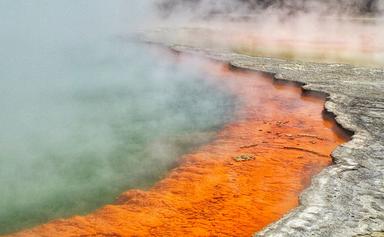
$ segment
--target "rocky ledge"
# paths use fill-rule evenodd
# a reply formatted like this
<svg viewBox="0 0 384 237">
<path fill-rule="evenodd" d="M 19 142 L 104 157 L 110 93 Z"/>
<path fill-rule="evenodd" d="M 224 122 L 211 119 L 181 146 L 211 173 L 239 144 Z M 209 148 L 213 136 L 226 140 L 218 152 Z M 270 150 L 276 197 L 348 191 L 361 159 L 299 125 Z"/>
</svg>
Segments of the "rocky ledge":
<svg viewBox="0 0 384 237">
<path fill-rule="evenodd" d="M 195 47 L 191 45 L 164 44 L 176 51 L 197 54 L 217 60 L 224 61 L 237 68 L 260 71 L 273 74 L 276 80 L 284 80 L 302 83 L 303 90 L 325 93 L 328 97 L 325 106 L 325 110 L 333 114 L 339 125 L 354 134 L 352 140 L 338 147 L 332 154 L 334 164 L 324 170 L 312 180 L 311 186 L 300 195 L 300 206 L 293 210 L 278 221 L 268 226 L 254 236 L 264 237 L 269 236 L 279 237 L 288 236 L 343 236 L 383 236 L 384 232 L 384 68 L 375 68 L 363 67 L 341 64 L 331 64 L 304 62 L 262 57 L 252 57 L 220 50 L 204 49 Z M 164 42 L 148 39 L 152 42 L 165 44 Z"/>
</svg>

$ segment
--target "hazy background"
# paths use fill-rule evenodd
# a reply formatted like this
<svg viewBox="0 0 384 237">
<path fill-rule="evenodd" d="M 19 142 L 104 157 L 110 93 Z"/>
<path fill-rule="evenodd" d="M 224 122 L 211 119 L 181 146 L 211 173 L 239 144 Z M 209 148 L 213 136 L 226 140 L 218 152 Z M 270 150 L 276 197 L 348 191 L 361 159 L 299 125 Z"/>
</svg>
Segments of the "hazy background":
<svg viewBox="0 0 384 237">
<path fill-rule="evenodd" d="M 189 11 L 199 15 L 199 17 L 211 18 L 218 14 L 239 14 L 244 15 L 248 14 L 263 13 L 267 11 L 274 10 L 278 11 L 282 15 L 288 15 L 292 16 L 297 14 L 308 13 L 316 13 L 324 16 L 328 15 L 359 16 L 375 16 L 382 14 L 384 10 L 384 2 L 381 0 L 157 0 L 156 4 L 164 15 L 171 15 L 176 13 L 179 11 Z"/>
<path fill-rule="evenodd" d="M 215 131 L 231 118 L 234 100 L 216 80 L 205 75 L 202 62 L 190 59 L 180 59 L 147 45 L 140 45 L 121 40 L 121 36 L 129 34 L 131 30 L 151 23 L 151 9 L 148 1 L 135 1 L 69 0 L 63 1 L 41 0 L 28 1 L 22 0 L 0 0 L 0 234 L 41 223 L 54 218 L 87 212 L 113 201 L 121 192 L 131 188 L 147 187 L 164 175 L 169 168 L 173 166 L 180 155 L 213 138 Z"/>
<path fill-rule="evenodd" d="M 344 63 L 371 66 L 384 66 L 384 0 L 157 0 L 157 11 L 166 20 L 163 24 L 165 34 L 158 34 L 155 41 L 159 39 L 176 44 L 188 44 L 203 48 L 216 48 L 254 56 L 262 56 L 330 63 Z"/>
</svg>

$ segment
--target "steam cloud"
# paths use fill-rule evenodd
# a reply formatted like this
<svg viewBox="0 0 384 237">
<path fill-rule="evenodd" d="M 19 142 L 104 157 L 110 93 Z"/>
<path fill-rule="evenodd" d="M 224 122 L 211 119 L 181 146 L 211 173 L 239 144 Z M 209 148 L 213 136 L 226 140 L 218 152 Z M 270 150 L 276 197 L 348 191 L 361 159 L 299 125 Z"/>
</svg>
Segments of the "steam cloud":
<svg viewBox="0 0 384 237">
<path fill-rule="evenodd" d="M 120 40 L 120 36 L 150 23 L 152 5 L 147 1 L 94 1 L 6 0 L 0 2 L 0 35 L 1 39 L 0 76 L 0 233 L 10 232 L 55 218 L 88 212 L 114 200 L 120 193 L 130 188 L 147 187 L 160 178 L 177 160 L 180 155 L 213 138 L 213 132 L 230 119 L 234 100 L 214 79 L 206 76 L 203 69 L 204 63 L 197 60 L 177 58 L 157 49 Z"/>
<path fill-rule="evenodd" d="M 382 30 L 384 26 L 384 1 L 376 0 L 341 0 L 337 1 L 303 0 L 284 1 L 280 0 L 186 0 L 182 1 L 164 0 L 157 1 L 158 11 L 165 19 L 163 26 L 167 32 L 163 39 L 179 45 L 182 42 L 200 47 L 217 47 L 228 50 L 258 56 L 269 56 L 303 60 L 308 60 L 376 65 L 384 65 L 384 34 Z M 170 28 L 177 33 L 172 35 Z"/>
</svg>

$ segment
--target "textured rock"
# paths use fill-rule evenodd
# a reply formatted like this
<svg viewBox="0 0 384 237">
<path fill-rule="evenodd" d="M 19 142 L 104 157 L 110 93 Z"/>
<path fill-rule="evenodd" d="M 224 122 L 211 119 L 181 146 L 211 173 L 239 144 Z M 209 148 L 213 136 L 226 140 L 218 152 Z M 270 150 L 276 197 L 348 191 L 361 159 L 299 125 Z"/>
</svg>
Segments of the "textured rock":
<svg viewBox="0 0 384 237">
<path fill-rule="evenodd" d="M 373 232 L 373 233 L 366 235 L 361 235 L 355 237 L 384 237 L 384 232 Z"/>
<path fill-rule="evenodd" d="M 261 57 L 252 57 L 219 50 L 212 50 L 197 48 L 192 45 L 182 46 L 184 42 L 177 42 L 177 46 L 149 39 L 150 41 L 167 45 L 177 51 L 189 53 L 200 54 L 217 60 L 229 62 L 234 67 L 265 72 L 273 74 L 277 80 L 287 80 L 302 83 L 305 90 L 325 93 L 329 95 L 325 107 L 327 111 L 335 115 L 336 121 L 344 128 L 354 133 L 353 139 L 349 142 L 340 146 L 333 152 L 334 164 L 324 170 L 312 180 L 312 184 L 300 197 L 301 205 L 281 219 L 255 235 L 260 237 L 269 236 L 281 237 L 286 236 L 355 236 L 360 235 L 377 236 L 384 231 L 384 68 L 371 68 L 340 64 L 325 64 L 295 61 Z"/>
</svg>

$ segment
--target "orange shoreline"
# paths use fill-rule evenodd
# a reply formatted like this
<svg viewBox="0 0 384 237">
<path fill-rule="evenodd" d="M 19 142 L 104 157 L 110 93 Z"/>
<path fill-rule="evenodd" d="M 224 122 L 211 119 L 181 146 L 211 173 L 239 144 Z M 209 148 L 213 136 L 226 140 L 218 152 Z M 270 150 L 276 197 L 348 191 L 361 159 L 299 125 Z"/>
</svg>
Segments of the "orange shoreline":
<svg viewBox="0 0 384 237">
<path fill-rule="evenodd" d="M 311 177 L 332 163 L 331 152 L 339 145 L 347 141 L 347 136 L 334 130 L 336 126 L 335 121 L 322 118 L 324 98 L 302 95 L 302 89 L 296 85 L 273 83 L 269 76 L 243 71 L 231 71 L 228 67 L 221 64 L 213 64 L 210 68 L 211 72 L 220 77 L 231 93 L 237 95 L 241 103 L 236 113 L 237 119 L 224 127 L 218 134 L 214 141 L 183 157 L 180 166 L 170 171 L 169 175 L 147 191 L 139 190 L 130 190 L 120 196 L 115 204 L 106 206 L 89 215 L 54 221 L 13 235 L 14 236 L 250 236 L 281 217 L 299 204 L 298 195 L 309 185 Z"/>
</svg>

